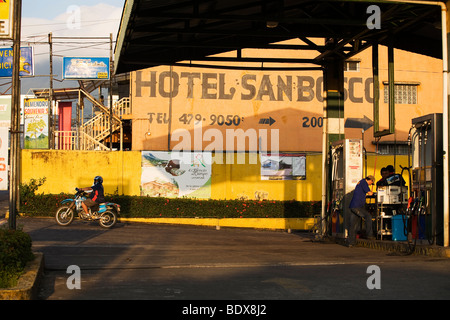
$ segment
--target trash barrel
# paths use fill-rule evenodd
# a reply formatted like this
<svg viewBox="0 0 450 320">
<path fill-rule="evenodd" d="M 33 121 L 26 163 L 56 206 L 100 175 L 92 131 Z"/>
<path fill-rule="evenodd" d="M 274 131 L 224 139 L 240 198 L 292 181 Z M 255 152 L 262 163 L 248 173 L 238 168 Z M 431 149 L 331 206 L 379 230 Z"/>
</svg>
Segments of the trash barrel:
<svg viewBox="0 0 450 320">
<path fill-rule="evenodd" d="M 407 239 L 407 235 L 405 234 L 405 230 L 407 230 L 407 223 L 408 217 L 403 215 L 394 215 L 392 218 L 392 240 L 397 241 L 406 241 Z"/>
</svg>

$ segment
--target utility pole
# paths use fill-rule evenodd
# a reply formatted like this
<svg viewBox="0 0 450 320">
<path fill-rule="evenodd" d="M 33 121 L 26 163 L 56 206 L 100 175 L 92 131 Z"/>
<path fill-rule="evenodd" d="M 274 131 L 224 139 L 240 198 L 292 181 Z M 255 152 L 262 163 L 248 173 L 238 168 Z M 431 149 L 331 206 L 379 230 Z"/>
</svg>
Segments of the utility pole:
<svg viewBox="0 0 450 320">
<path fill-rule="evenodd" d="M 53 115 L 53 52 L 52 33 L 50 32 L 48 36 L 49 45 L 50 53 L 50 77 L 49 98 L 49 126 L 50 130 L 49 134 L 50 140 L 50 149 L 54 149 L 55 145 L 54 133 L 55 131 L 55 123 Z"/>
<path fill-rule="evenodd" d="M 20 96 L 21 92 L 20 71 L 20 64 L 21 26 L 21 20 L 22 0 L 14 0 L 13 17 L 13 65 L 12 88 L 11 128 L 11 141 L 10 145 L 11 153 L 11 164 L 10 187 L 9 210 L 9 228 L 15 230 L 16 228 L 16 217 L 17 211 L 20 201 L 19 189 L 20 175 Z"/>
<path fill-rule="evenodd" d="M 112 151 L 113 135 L 113 95 L 112 91 L 113 87 L 113 79 L 112 81 L 113 75 L 113 67 L 112 69 L 113 61 L 113 35 L 111 32 L 110 37 L 110 67 L 109 65 L 110 73 L 109 87 L 110 105 L 110 151 Z"/>
</svg>

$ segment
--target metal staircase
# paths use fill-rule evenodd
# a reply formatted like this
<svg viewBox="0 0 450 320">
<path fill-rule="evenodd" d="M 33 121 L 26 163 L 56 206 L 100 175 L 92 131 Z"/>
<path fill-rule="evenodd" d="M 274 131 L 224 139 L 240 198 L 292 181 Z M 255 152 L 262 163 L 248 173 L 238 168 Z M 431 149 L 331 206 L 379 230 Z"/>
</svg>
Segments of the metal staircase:
<svg viewBox="0 0 450 320">
<path fill-rule="evenodd" d="M 80 126 L 78 132 L 74 131 L 69 132 L 65 131 L 59 131 L 55 132 L 55 139 L 57 148 L 61 150 L 82 150 L 87 151 L 92 150 L 109 151 L 111 146 L 107 146 L 104 142 L 113 133 L 120 131 L 120 142 L 123 138 L 123 133 L 122 118 L 127 115 L 131 114 L 130 98 L 124 98 L 117 102 L 113 106 L 112 120 L 110 114 L 110 109 L 95 99 L 92 95 L 82 88 L 80 88 L 80 93 L 84 95 L 94 106 L 100 108 L 100 113 L 85 123 Z"/>
</svg>

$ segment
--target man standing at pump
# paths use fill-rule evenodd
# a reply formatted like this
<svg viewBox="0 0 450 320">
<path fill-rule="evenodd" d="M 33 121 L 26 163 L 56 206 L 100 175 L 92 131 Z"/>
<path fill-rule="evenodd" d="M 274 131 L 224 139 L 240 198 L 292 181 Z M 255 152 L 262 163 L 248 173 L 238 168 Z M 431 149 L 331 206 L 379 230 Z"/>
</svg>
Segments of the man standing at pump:
<svg viewBox="0 0 450 320">
<path fill-rule="evenodd" d="M 361 218 L 365 220 L 366 234 L 368 239 L 373 239 L 372 221 L 372 217 L 366 208 L 366 197 L 367 195 L 371 196 L 373 193 L 368 186 L 372 185 L 375 181 L 375 176 L 370 175 L 365 178 L 359 181 L 355 188 L 353 196 L 349 206 L 350 212 L 350 220 L 349 233 L 347 241 L 347 245 L 350 247 L 356 243 L 356 229 L 359 224 Z"/>
</svg>

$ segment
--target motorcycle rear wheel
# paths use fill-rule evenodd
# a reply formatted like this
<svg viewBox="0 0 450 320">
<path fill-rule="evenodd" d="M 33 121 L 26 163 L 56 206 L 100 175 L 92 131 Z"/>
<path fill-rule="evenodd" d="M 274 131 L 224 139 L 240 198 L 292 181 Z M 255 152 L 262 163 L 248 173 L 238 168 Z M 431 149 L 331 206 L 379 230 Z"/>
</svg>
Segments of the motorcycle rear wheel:
<svg viewBox="0 0 450 320">
<path fill-rule="evenodd" d="M 108 211 L 103 212 L 100 217 L 99 222 L 100 225 L 105 228 L 109 228 L 113 227 L 116 223 L 117 221 L 117 217 L 115 213 L 111 210 L 106 210 Z"/>
<path fill-rule="evenodd" d="M 59 225 L 63 226 L 67 226 L 72 223 L 72 222 L 74 218 L 74 213 L 72 209 L 71 210 L 70 205 L 63 205 L 57 209 L 56 216 L 56 221 Z"/>
</svg>

